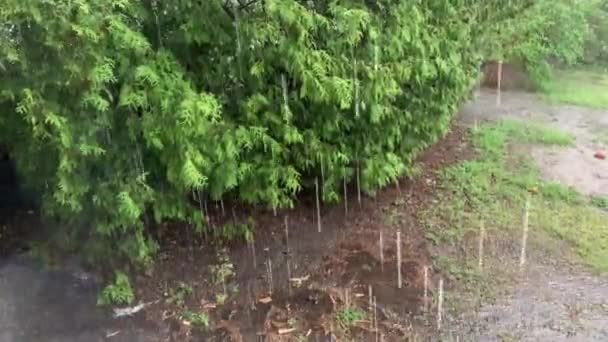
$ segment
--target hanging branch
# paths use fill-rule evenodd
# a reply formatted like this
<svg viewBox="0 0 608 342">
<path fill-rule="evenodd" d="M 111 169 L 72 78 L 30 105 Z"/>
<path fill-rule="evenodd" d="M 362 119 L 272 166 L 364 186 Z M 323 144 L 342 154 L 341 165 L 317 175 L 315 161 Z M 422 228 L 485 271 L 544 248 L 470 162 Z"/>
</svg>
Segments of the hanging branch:
<svg viewBox="0 0 608 342">
<path fill-rule="evenodd" d="M 321 178 L 321 195 L 324 199 L 325 192 L 324 191 L 325 178 L 324 167 L 323 157 L 321 154 L 320 160 Z"/>
<path fill-rule="evenodd" d="M 353 63 L 353 75 L 354 97 L 354 104 L 355 118 L 358 118 L 360 115 L 359 86 L 358 76 L 357 69 L 357 60 L 354 53 L 354 46 L 352 51 Z"/>
</svg>

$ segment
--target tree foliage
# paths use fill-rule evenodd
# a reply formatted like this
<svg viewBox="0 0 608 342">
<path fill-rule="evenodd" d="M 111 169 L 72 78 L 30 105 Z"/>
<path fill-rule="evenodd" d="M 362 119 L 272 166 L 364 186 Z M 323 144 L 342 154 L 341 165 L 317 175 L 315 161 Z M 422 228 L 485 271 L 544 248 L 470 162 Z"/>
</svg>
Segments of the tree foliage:
<svg viewBox="0 0 608 342">
<path fill-rule="evenodd" d="M 138 262 L 148 262 L 156 244 L 145 234 L 143 218 L 149 215 L 158 222 L 169 219 L 187 221 L 202 227 L 204 214 L 187 200 L 191 194 L 202 200 L 231 199 L 272 208 L 291 207 L 297 194 L 320 178 L 324 201 L 338 201 L 342 179 L 351 180 L 359 167 L 362 187 L 369 194 L 411 170 L 415 155 L 446 132 L 452 116 L 466 96 L 476 76 L 483 46 L 499 22 L 517 17 L 530 6 L 531 1 L 416 0 L 412 1 L 317 0 L 311 1 L 281 0 L 250 1 L 140 0 L 4 0 L 0 6 L 0 109 L 0 143 L 9 147 L 27 186 L 38 195 L 47 215 L 62 219 L 61 236 L 89 251 L 110 251 Z"/>
<path fill-rule="evenodd" d="M 591 29 L 591 35 L 586 41 L 584 58 L 583 61 L 588 64 L 597 64 L 605 67 L 608 66 L 608 0 L 597 0 L 595 8 L 589 13 L 589 21 Z"/>
<path fill-rule="evenodd" d="M 493 26 L 488 36 L 491 41 L 486 45 L 485 56 L 489 59 L 522 62 L 535 80 L 541 81 L 548 76 L 552 64 L 557 64 L 569 66 L 576 64 L 584 57 L 586 48 L 593 31 L 592 17 L 597 14 L 603 0 L 537 0 L 522 11 L 517 15 L 500 22 Z"/>
</svg>

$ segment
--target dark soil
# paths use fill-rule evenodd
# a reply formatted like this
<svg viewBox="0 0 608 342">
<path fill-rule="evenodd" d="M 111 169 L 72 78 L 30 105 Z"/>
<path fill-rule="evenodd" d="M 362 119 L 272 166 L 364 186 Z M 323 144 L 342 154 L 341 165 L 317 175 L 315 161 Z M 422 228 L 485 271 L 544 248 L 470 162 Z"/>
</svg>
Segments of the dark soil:
<svg viewBox="0 0 608 342">
<path fill-rule="evenodd" d="M 501 89 L 504 91 L 509 90 L 517 90 L 534 91 L 535 87 L 533 82 L 527 74 L 523 65 L 519 63 L 502 63 Z M 482 86 L 496 89 L 498 81 L 498 62 L 487 62 L 482 66 L 483 76 L 481 83 Z"/>
<path fill-rule="evenodd" d="M 405 180 L 379 193 L 376 198 L 363 197 L 359 205 L 354 185 L 349 193 L 347 213 L 342 205 L 322 207 L 322 232 L 317 232 L 316 213 L 313 200 L 304 198 L 303 203 L 293 210 L 280 211 L 276 214 L 251 208 L 237 208 L 225 203 L 224 216 L 220 207 L 210 213 L 214 222 L 239 222 L 255 218 L 255 248 L 244 242 L 234 242 L 229 247 L 230 262 L 234 265 L 235 275 L 226 282 L 228 295 L 223 305 L 217 304 L 216 296 L 224 291 L 223 286 L 213 283 L 209 266 L 216 265 L 218 248 L 199 241 L 189 244 L 182 240 L 166 238 L 157 264 L 151 273 L 137 277 L 138 298 L 145 302 L 162 299 L 161 303 L 147 308 L 138 319 L 156 324 L 158 331 L 167 332 L 172 341 L 284 341 L 299 335 L 314 340 L 324 336 L 348 333 L 336 322 L 335 315 L 347 304 L 369 310 L 368 289 L 370 285 L 377 302 L 379 326 L 385 341 L 403 341 L 427 330 L 419 317 L 423 306 L 423 266 L 430 266 L 429 254 L 416 215 L 420 208 L 431 205 L 436 186 L 437 170 L 472 156 L 464 137 L 464 128 L 456 124 L 448 135 L 419 158 L 421 173 L 413 179 Z M 185 310 L 208 313 L 212 326 L 207 329 L 197 329 L 181 318 Z M 402 264 L 403 286 L 397 289 L 396 254 L 396 230 L 402 231 Z M 193 292 L 179 305 L 167 302 L 180 282 L 191 285 Z M 370 322 L 349 329 L 359 337 L 370 335 Z M 382 231 L 384 242 L 384 265 L 380 264 L 379 236 Z M 285 217 L 289 224 L 289 246 L 285 245 Z M 292 327 L 298 329 L 289 334 L 279 335 L 279 330 Z M 259 302 L 264 298 L 271 298 L 270 304 Z M 164 227 L 173 231 L 184 227 Z M 268 281 L 270 264 L 272 282 Z M 289 280 L 300 277 L 301 282 Z"/>
</svg>

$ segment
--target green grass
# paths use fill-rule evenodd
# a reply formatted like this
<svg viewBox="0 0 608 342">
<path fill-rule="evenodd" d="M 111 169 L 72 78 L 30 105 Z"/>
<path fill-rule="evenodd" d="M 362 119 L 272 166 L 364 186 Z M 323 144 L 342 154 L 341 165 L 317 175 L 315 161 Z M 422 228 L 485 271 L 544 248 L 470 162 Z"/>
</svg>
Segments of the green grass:
<svg viewBox="0 0 608 342">
<path fill-rule="evenodd" d="M 548 99 L 553 102 L 570 104 L 584 106 L 599 109 L 608 109 L 608 72 L 598 69 L 589 69 L 581 70 L 565 70 L 557 71 L 551 80 L 541 85 L 541 89 Z"/>
<path fill-rule="evenodd" d="M 478 153 L 477 158 L 446 169 L 441 176 L 445 190 L 439 203 L 425 214 L 427 237 L 434 245 L 455 246 L 453 255 L 449 255 L 448 259 L 459 258 L 458 254 L 468 247 L 471 254 L 476 255 L 476 239 L 478 235 L 480 219 L 486 222 L 488 234 L 500 238 L 511 239 L 515 247 L 519 244 L 525 203 L 528 198 L 531 204 L 530 220 L 531 248 L 551 250 L 565 244 L 573 247 L 575 257 L 600 272 L 608 272 L 608 230 L 604 229 L 608 214 L 596 208 L 608 206 L 608 199 L 596 199 L 589 201 L 574 190 L 558 183 L 543 181 L 535 164 L 523 154 L 515 155 L 510 148 L 513 142 L 559 146 L 567 146 L 573 144 L 573 136 L 547 128 L 541 125 L 509 120 L 473 129 L 472 138 Z M 476 267 L 475 257 L 464 260 L 471 265 L 459 264 L 456 274 L 467 275 L 467 269 Z M 555 257 L 562 257 L 567 253 L 560 253 Z M 497 265 L 502 267 L 500 259 Z"/>
<path fill-rule="evenodd" d="M 337 320 L 339 324 L 345 327 L 351 327 L 355 325 L 360 321 L 365 320 L 367 316 L 366 312 L 360 309 L 356 308 L 346 308 L 338 312 L 337 316 Z"/>
<path fill-rule="evenodd" d="M 184 320 L 185 320 L 189 322 L 193 325 L 200 328 L 205 328 L 209 327 L 210 322 L 209 321 L 209 317 L 207 313 L 203 312 L 199 312 L 185 311 L 182 316 Z"/>
<path fill-rule="evenodd" d="M 597 208 L 607 210 L 608 208 L 608 196 L 592 196 L 591 200 L 591 204 Z"/>
</svg>

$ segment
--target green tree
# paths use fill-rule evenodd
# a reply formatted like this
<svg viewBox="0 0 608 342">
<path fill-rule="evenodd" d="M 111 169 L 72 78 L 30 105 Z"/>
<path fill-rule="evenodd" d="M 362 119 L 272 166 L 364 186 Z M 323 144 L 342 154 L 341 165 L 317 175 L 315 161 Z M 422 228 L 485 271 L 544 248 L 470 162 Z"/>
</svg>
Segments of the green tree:
<svg viewBox="0 0 608 342">
<path fill-rule="evenodd" d="M 97 256 L 116 255 L 141 263 L 149 262 L 157 246 L 145 233 L 143 218 L 181 220 L 203 227 L 203 210 L 190 204 L 188 197 L 211 201 L 226 198 L 271 208 L 291 207 L 297 194 L 317 178 L 322 180 L 323 200 L 338 201 L 342 179 L 351 180 L 359 167 L 363 189 L 370 194 L 411 170 L 414 156 L 445 133 L 453 115 L 473 84 L 482 55 L 480 49 L 498 21 L 516 17 L 530 6 L 530 1 L 417 0 L 413 1 L 315 0 L 220 1 L 94 0 L 4 0 L 0 5 L 0 109 L 0 143 L 8 145 L 27 186 L 40 197 L 46 215 L 60 219 L 59 240 Z"/>
</svg>

